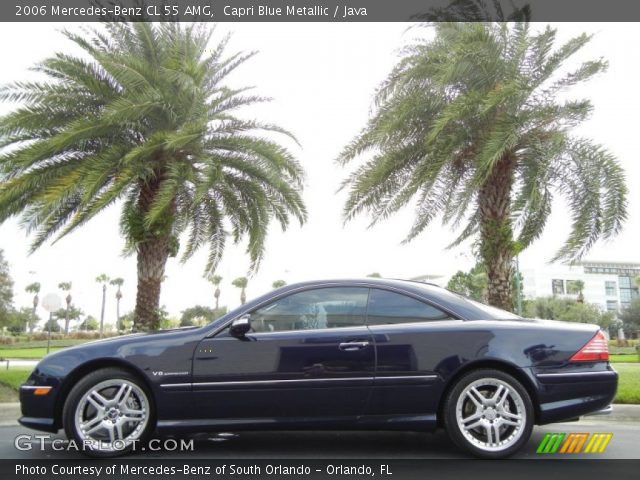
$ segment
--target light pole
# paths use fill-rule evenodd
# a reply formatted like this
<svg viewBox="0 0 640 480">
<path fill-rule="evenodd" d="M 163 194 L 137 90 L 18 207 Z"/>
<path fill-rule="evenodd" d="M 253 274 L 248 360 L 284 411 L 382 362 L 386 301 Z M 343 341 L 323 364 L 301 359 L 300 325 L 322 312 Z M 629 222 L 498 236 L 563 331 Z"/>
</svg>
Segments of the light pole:
<svg viewBox="0 0 640 480">
<path fill-rule="evenodd" d="M 47 343 L 47 355 L 50 351 L 51 331 L 51 327 L 53 319 L 53 312 L 58 310 L 61 306 L 61 300 L 59 296 L 55 293 L 50 293 L 44 296 L 42 301 L 42 305 L 45 310 L 49 312 L 48 330 Z"/>
</svg>

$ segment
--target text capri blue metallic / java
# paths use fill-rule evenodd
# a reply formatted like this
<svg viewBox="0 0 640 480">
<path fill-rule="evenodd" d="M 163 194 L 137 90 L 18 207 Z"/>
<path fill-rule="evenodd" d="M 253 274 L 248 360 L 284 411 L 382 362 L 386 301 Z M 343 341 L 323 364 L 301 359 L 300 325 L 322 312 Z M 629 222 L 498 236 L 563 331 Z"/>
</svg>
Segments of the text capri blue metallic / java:
<svg viewBox="0 0 640 480">
<path fill-rule="evenodd" d="M 606 338 L 595 325 L 526 319 L 470 300 L 433 285 L 407 281 L 368 279 L 306 282 L 283 287 L 246 304 L 206 326 L 147 334 L 134 334 L 90 343 L 53 353 L 41 361 L 21 389 L 22 425 L 54 433 L 63 427 L 70 440 L 91 446 L 90 455 L 114 456 L 155 433 L 160 435 L 200 431 L 278 429 L 349 429 L 429 431 L 443 426 L 457 445 L 476 456 L 494 458 L 510 456 L 526 443 L 534 425 L 570 420 L 587 414 L 608 412 L 616 391 L 617 375 L 609 364 Z"/>
</svg>

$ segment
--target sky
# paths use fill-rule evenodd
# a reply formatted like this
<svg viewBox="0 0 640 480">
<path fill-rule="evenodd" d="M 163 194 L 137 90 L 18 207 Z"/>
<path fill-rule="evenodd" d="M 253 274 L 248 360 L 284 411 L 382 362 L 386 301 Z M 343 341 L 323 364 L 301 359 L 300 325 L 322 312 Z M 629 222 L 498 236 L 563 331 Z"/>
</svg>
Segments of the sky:
<svg viewBox="0 0 640 480">
<path fill-rule="evenodd" d="M 413 211 L 410 207 L 370 230 L 365 215 L 344 225 L 341 217 L 346 193 L 337 191 L 340 183 L 356 164 L 346 169 L 333 162 L 343 146 L 357 134 L 370 116 L 374 90 L 399 59 L 399 48 L 420 32 L 403 23 L 224 23 L 217 26 L 212 45 L 227 33 L 233 33 L 228 52 L 259 50 L 257 55 L 228 77 L 229 86 L 256 86 L 256 93 L 274 98 L 271 103 L 254 106 L 246 115 L 283 126 L 295 133 L 300 145 L 282 139 L 304 166 L 307 175 L 304 196 L 310 214 L 304 227 L 294 224 L 284 233 L 274 224 L 268 237 L 266 255 L 259 272 L 249 279 L 248 298 L 270 291 L 272 282 L 281 279 L 289 283 L 310 279 L 360 277 L 376 271 L 391 278 L 410 278 L 427 274 L 448 277 L 460 269 L 470 269 L 474 262 L 469 243 L 450 250 L 445 249 L 457 233 L 436 221 L 409 245 L 401 244 L 412 223 Z M 590 44 L 575 56 L 569 66 L 591 58 L 604 57 L 611 63 L 607 72 L 570 92 L 570 98 L 590 97 L 595 108 L 592 117 L 574 132 L 602 144 L 615 154 L 626 172 L 629 191 L 629 216 L 623 232 L 612 241 L 597 243 L 586 259 L 640 262 L 637 245 L 640 228 L 640 168 L 637 145 L 637 114 L 640 110 L 640 96 L 636 95 L 640 68 L 636 46 L 640 43 L 638 24 L 557 23 L 559 42 L 583 32 L 596 34 Z M 134 257 L 123 258 L 116 205 L 61 241 L 28 255 L 29 239 L 14 218 L 0 225 L 0 246 L 10 264 L 16 307 L 31 305 L 31 295 L 23 291 L 27 284 L 37 281 L 42 284 L 41 297 L 56 290 L 59 282 L 71 281 L 74 304 L 99 319 L 101 290 L 94 278 L 101 273 L 124 279 L 121 313 L 132 311 L 135 303 L 136 270 Z M 0 84 L 39 78 L 28 68 L 55 52 L 74 50 L 59 30 L 80 28 L 78 24 L 4 24 L 0 32 Z M 207 254 L 203 250 L 184 265 L 177 259 L 169 259 L 160 302 L 172 316 L 179 317 L 181 311 L 196 304 L 213 306 L 213 286 L 202 277 Z M 566 237 L 570 220 L 562 199 L 557 199 L 544 236 L 519 256 L 522 268 L 537 268 L 547 263 Z M 223 277 L 221 304 L 233 308 L 239 304 L 239 293 L 230 281 L 247 273 L 249 262 L 244 245 L 229 245 L 217 273 Z M 115 323 L 115 288 L 109 287 L 104 322 Z M 0 104 L 0 115 L 9 111 L 12 105 Z M 544 24 L 533 24 L 534 29 L 544 28 Z"/>
</svg>

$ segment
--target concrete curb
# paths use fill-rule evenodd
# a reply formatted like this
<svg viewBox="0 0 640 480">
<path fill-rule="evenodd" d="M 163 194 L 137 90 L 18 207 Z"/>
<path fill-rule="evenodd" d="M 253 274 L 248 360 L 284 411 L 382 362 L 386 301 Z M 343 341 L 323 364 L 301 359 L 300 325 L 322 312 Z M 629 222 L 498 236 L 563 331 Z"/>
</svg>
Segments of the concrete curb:
<svg viewBox="0 0 640 480">
<path fill-rule="evenodd" d="M 611 414 L 600 417 L 594 416 L 585 418 L 592 419 L 599 419 L 603 421 L 630 422 L 640 422 L 640 405 L 618 404 L 613 404 L 613 410 Z"/>
<path fill-rule="evenodd" d="M 20 403 L 16 402 L 12 402 L 10 403 L 0 403 L 0 426 L 8 426 L 17 424 L 17 419 L 21 416 Z"/>
</svg>

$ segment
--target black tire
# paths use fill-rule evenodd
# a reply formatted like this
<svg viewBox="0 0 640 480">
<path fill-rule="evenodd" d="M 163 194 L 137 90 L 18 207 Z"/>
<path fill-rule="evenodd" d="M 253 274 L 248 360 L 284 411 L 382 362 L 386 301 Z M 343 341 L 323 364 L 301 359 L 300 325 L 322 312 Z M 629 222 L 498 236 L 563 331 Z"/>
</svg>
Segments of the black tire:
<svg viewBox="0 0 640 480">
<path fill-rule="evenodd" d="M 152 396 L 145 385 L 139 378 L 127 371 L 119 368 L 110 367 L 94 371 L 80 379 L 67 396 L 63 409 L 62 422 L 67 437 L 75 442 L 78 448 L 87 455 L 94 457 L 114 457 L 126 454 L 135 449 L 138 450 L 145 445 L 150 433 L 155 429 L 155 409 Z M 136 428 L 135 440 L 130 444 L 116 450 L 111 450 L 100 447 L 93 448 L 84 441 L 88 438 L 82 435 L 78 428 L 76 420 L 80 401 L 89 408 L 87 401 L 83 400 L 88 393 L 105 382 L 118 382 L 129 385 L 134 385 L 140 390 L 133 392 L 139 395 L 141 391 L 144 395 L 144 402 L 139 404 L 146 414 L 146 422 L 140 422 L 140 428 Z M 104 387 L 109 391 L 117 391 L 117 385 L 111 387 Z M 94 419 L 99 417 L 97 409 Z"/>
<path fill-rule="evenodd" d="M 534 420 L 534 412 L 531 398 L 522 384 L 511 375 L 495 369 L 479 369 L 466 374 L 457 381 L 448 392 L 445 401 L 443 414 L 445 428 L 452 441 L 460 448 L 479 458 L 505 458 L 515 453 L 523 447 L 529 439 L 533 428 Z M 504 403 L 508 405 L 506 411 L 500 406 L 478 406 L 467 394 L 467 389 L 474 384 L 481 385 L 484 380 L 495 383 L 496 391 L 492 394 L 497 396 L 497 387 L 505 385 L 518 395 L 510 393 Z M 503 446 L 492 442 L 488 439 L 489 431 L 494 435 L 495 429 L 500 431 L 504 428 L 507 438 L 504 442 L 511 441 Z M 513 414 L 512 409 L 521 416 L 523 412 L 525 417 L 518 420 L 518 426 L 506 425 L 498 422 L 509 421 L 514 422 L 505 415 Z M 464 434 L 458 418 L 465 419 L 482 415 L 477 419 L 471 419 Z M 490 389 L 495 385 L 487 385 L 484 390 L 480 390 L 484 397 L 492 397 Z M 473 414 L 465 417 L 464 412 L 470 407 L 476 409 Z M 485 398 L 479 402 L 492 402 L 494 398 Z M 478 427 L 471 429 L 470 425 L 481 423 Z M 463 412 L 459 418 L 457 412 L 458 407 Z"/>
</svg>

